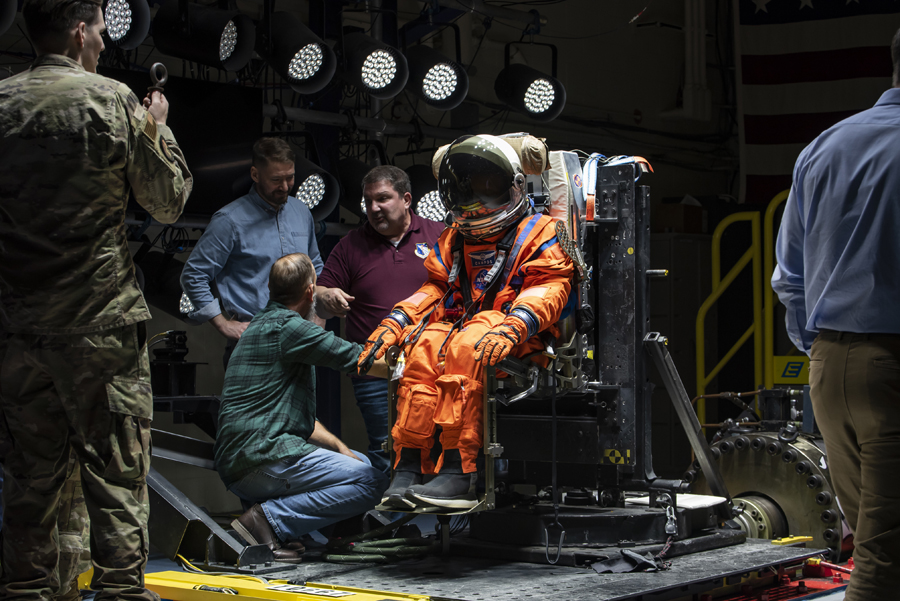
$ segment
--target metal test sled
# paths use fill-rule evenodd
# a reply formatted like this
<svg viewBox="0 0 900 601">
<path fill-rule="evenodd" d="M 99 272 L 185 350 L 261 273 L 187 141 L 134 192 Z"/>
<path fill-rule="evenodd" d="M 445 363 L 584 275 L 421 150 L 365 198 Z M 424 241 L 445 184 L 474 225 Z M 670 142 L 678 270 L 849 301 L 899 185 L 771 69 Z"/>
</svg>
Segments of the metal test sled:
<svg viewBox="0 0 900 601">
<path fill-rule="evenodd" d="M 690 598 L 692 594 L 782 575 L 819 551 L 747 541 L 746 524 L 735 520 L 731 498 L 661 334 L 648 331 L 650 278 L 666 276 L 666 269 L 652 269 L 649 254 L 649 187 L 636 185 L 649 166 L 639 157 L 592 157 L 585 164 L 572 152 L 551 152 L 548 171 L 526 179 L 526 188 L 536 207 L 559 219 L 558 238 L 576 264 L 575 311 L 561 323 L 559 340 L 546 340 L 547 369 L 509 358 L 497 367 L 509 377 L 497 378 L 497 369 L 487 369 L 483 482 L 477 506 L 468 511 L 468 536 L 449 538 L 450 513 L 437 515 L 445 556 L 363 568 L 311 562 L 279 572 L 277 564 L 267 568 L 295 582 L 328 582 L 331 586 L 383 590 L 448 599 L 519 599 L 525 586 L 537 597 L 565 591 L 568 599 Z M 652 467 L 650 369 L 657 369 L 693 450 L 707 496 L 690 495 L 690 481 L 658 478 Z M 667 572 L 601 575 L 589 567 L 621 554 L 623 549 L 677 559 Z M 204 547 L 238 565 L 252 554 L 211 542 Z M 262 550 L 253 549 L 253 561 L 260 562 Z"/>
</svg>

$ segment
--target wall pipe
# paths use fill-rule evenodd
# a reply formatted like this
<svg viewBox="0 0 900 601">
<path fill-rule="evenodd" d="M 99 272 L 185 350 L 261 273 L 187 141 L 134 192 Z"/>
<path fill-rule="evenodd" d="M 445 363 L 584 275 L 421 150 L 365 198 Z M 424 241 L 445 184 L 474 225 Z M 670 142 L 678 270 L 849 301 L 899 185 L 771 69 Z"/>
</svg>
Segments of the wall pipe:
<svg viewBox="0 0 900 601">
<path fill-rule="evenodd" d="M 413 123 L 389 122 L 382 119 L 358 116 L 354 116 L 353 121 L 356 127 L 362 130 L 377 132 L 387 135 L 414 135 L 420 132 L 426 136 L 453 140 L 466 133 L 461 130 L 434 127 L 423 125 L 417 129 Z M 291 107 L 284 107 L 284 115 L 288 120 L 340 127 L 346 127 L 351 125 L 351 120 L 346 114 L 295 108 Z M 274 118 L 278 116 L 278 108 L 274 105 L 263 105 L 263 117 Z"/>
<path fill-rule="evenodd" d="M 538 32 L 541 26 L 547 25 L 548 21 L 546 16 L 541 15 L 537 11 L 527 12 L 504 8 L 487 4 L 482 0 L 438 0 L 438 4 L 446 8 L 451 8 L 458 9 L 500 19 L 519 22 L 533 27 Z M 422 3 L 433 4 L 433 0 L 418 0 Z"/>
</svg>

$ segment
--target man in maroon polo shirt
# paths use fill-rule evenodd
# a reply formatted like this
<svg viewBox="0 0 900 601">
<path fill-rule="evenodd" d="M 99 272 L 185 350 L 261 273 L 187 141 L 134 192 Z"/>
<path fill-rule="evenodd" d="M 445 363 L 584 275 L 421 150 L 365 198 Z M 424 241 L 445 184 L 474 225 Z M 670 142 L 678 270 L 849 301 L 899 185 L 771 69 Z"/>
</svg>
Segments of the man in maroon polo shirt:
<svg viewBox="0 0 900 601">
<path fill-rule="evenodd" d="M 366 210 L 367 222 L 344 237 L 330 253 L 317 283 L 318 311 L 320 317 L 347 316 L 346 336 L 349 341 L 365 344 L 367 338 L 396 303 L 414 294 L 428 278 L 423 262 L 446 225 L 419 217 L 410 210 L 412 199 L 409 176 L 402 170 L 393 166 L 380 166 L 371 170 L 364 178 L 362 184 Z M 380 448 L 388 435 L 387 380 L 367 377 L 351 376 L 357 403 L 365 423 L 369 441 L 368 454 L 373 467 L 389 472 L 388 454 Z"/>
</svg>

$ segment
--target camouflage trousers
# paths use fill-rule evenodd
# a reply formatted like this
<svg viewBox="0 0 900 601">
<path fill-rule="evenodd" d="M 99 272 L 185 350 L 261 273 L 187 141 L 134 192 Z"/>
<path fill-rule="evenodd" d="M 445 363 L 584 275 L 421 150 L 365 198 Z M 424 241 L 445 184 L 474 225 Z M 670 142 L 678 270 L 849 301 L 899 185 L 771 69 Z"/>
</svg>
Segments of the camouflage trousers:
<svg viewBox="0 0 900 601">
<path fill-rule="evenodd" d="M 71 452 L 69 461 L 66 481 L 61 492 L 58 520 L 59 546 L 59 561 L 58 566 L 60 590 L 55 597 L 55 601 L 76 601 L 80 599 L 77 583 L 78 576 L 91 568 L 90 553 L 89 519 L 83 493 L 80 474 L 80 467 L 76 454 Z"/>
<path fill-rule="evenodd" d="M 60 589 L 54 601 L 78 601 L 80 597 L 77 580 L 78 576 L 91 569 L 90 553 L 89 520 L 82 490 L 79 465 L 75 453 L 70 453 L 66 481 L 61 492 L 58 522 L 59 542 L 59 577 Z M 2 462 L 0 462 L 0 472 L 2 472 Z M 2 509 L 2 500 L 0 500 L 0 509 Z"/>
<path fill-rule="evenodd" d="M 7 599 L 52 599 L 60 596 L 67 588 L 67 566 L 61 566 L 61 550 L 68 542 L 59 529 L 60 511 L 73 515 L 62 501 L 68 493 L 76 504 L 79 499 L 75 488 L 65 493 L 66 484 L 77 481 L 69 467 L 72 454 L 76 457 L 83 497 L 90 523 L 90 554 L 94 572 L 91 588 L 97 591 L 96 600 L 115 599 L 158 601 L 158 596 L 144 588 L 143 573 L 149 546 L 147 522 L 149 512 L 146 479 L 149 468 L 152 401 L 144 324 L 80 335 L 7 335 L 0 371 L 0 408 L 5 425 L 3 556 L 3 575 L 0 581 L 0 597 Z"/>
</svg>

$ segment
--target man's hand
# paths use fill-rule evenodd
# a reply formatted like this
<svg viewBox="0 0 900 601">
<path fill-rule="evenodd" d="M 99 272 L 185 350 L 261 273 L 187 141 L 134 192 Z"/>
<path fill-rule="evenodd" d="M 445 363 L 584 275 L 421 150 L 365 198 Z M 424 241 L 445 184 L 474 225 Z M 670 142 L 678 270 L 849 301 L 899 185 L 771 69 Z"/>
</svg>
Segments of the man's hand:
<svg viewBox="0 0 900 601">
<path fill-rule="evenodd" d="M 386 355 L 381 358 L 376 360 L 375 360 L 366 375 L 373 377 L 384 379 L 388 379 L 392 376 L 390 367 L 388 364 Z"/>
<path fill-rule="evenodd" d="M 216 329 L 225 337 L 232 340 L 239 340 L 241 336 L 248 326 L 250 322 L 243 322 L 226 319 L 223 315 L 219 314 L 210 321 Z"/>
<path fill-rule="evenodd" d="M 329 449 L 333 451 L 362 462 L 362 460 L 342 441 L 325 428 L 318 420 L 316 420 L 313 431 L 310 435 L 308 441 L 322 448 Z"/>
<path fill-rule="evenodd" d="M 158 124 L 165 125 L 169 109 L 169 105 L 165 95 L 158 91 L 153 91 L 144 98 L 143 105 L 154 118 Z"/>
<path fill-rule="evenodd" d="M 487 332 L 475 345 L 476 360 L 481 362 L 483 366 L 495 365 L 507 357 L 516 345 L 524 341 L 527 336 L 527 327 L 518 317 L 508 316 L 502 323 Z"/>
<path fill-rule="evenodd" d="M 338 451 L 341 454 L 358 461 L 362 462 L 362 459 L 353 452 L 350 448 L 343 444 L 343 448 Z"/>
<path fill-rule="evenodd" d="M 345 317 L 350 310 L 350 303 L 356 299 L 339 288 L 328 288 L 319 286 L 317 289 L 317 312 L 324 317 L 326 312 L 329 316 Z"/>
<path fill-rule="evenodd" d="M 358 372 L 362 375 L 366 374 L 372 366 L 375 360 L 379 359 L 384 356 L 387 350 L 392 346 L 397 344 L 402 330 L 402 326 L 397 320 L 390 316 L 387 316 L 376 329 L 368 338 L 358 361 Z"/>
</svg>

